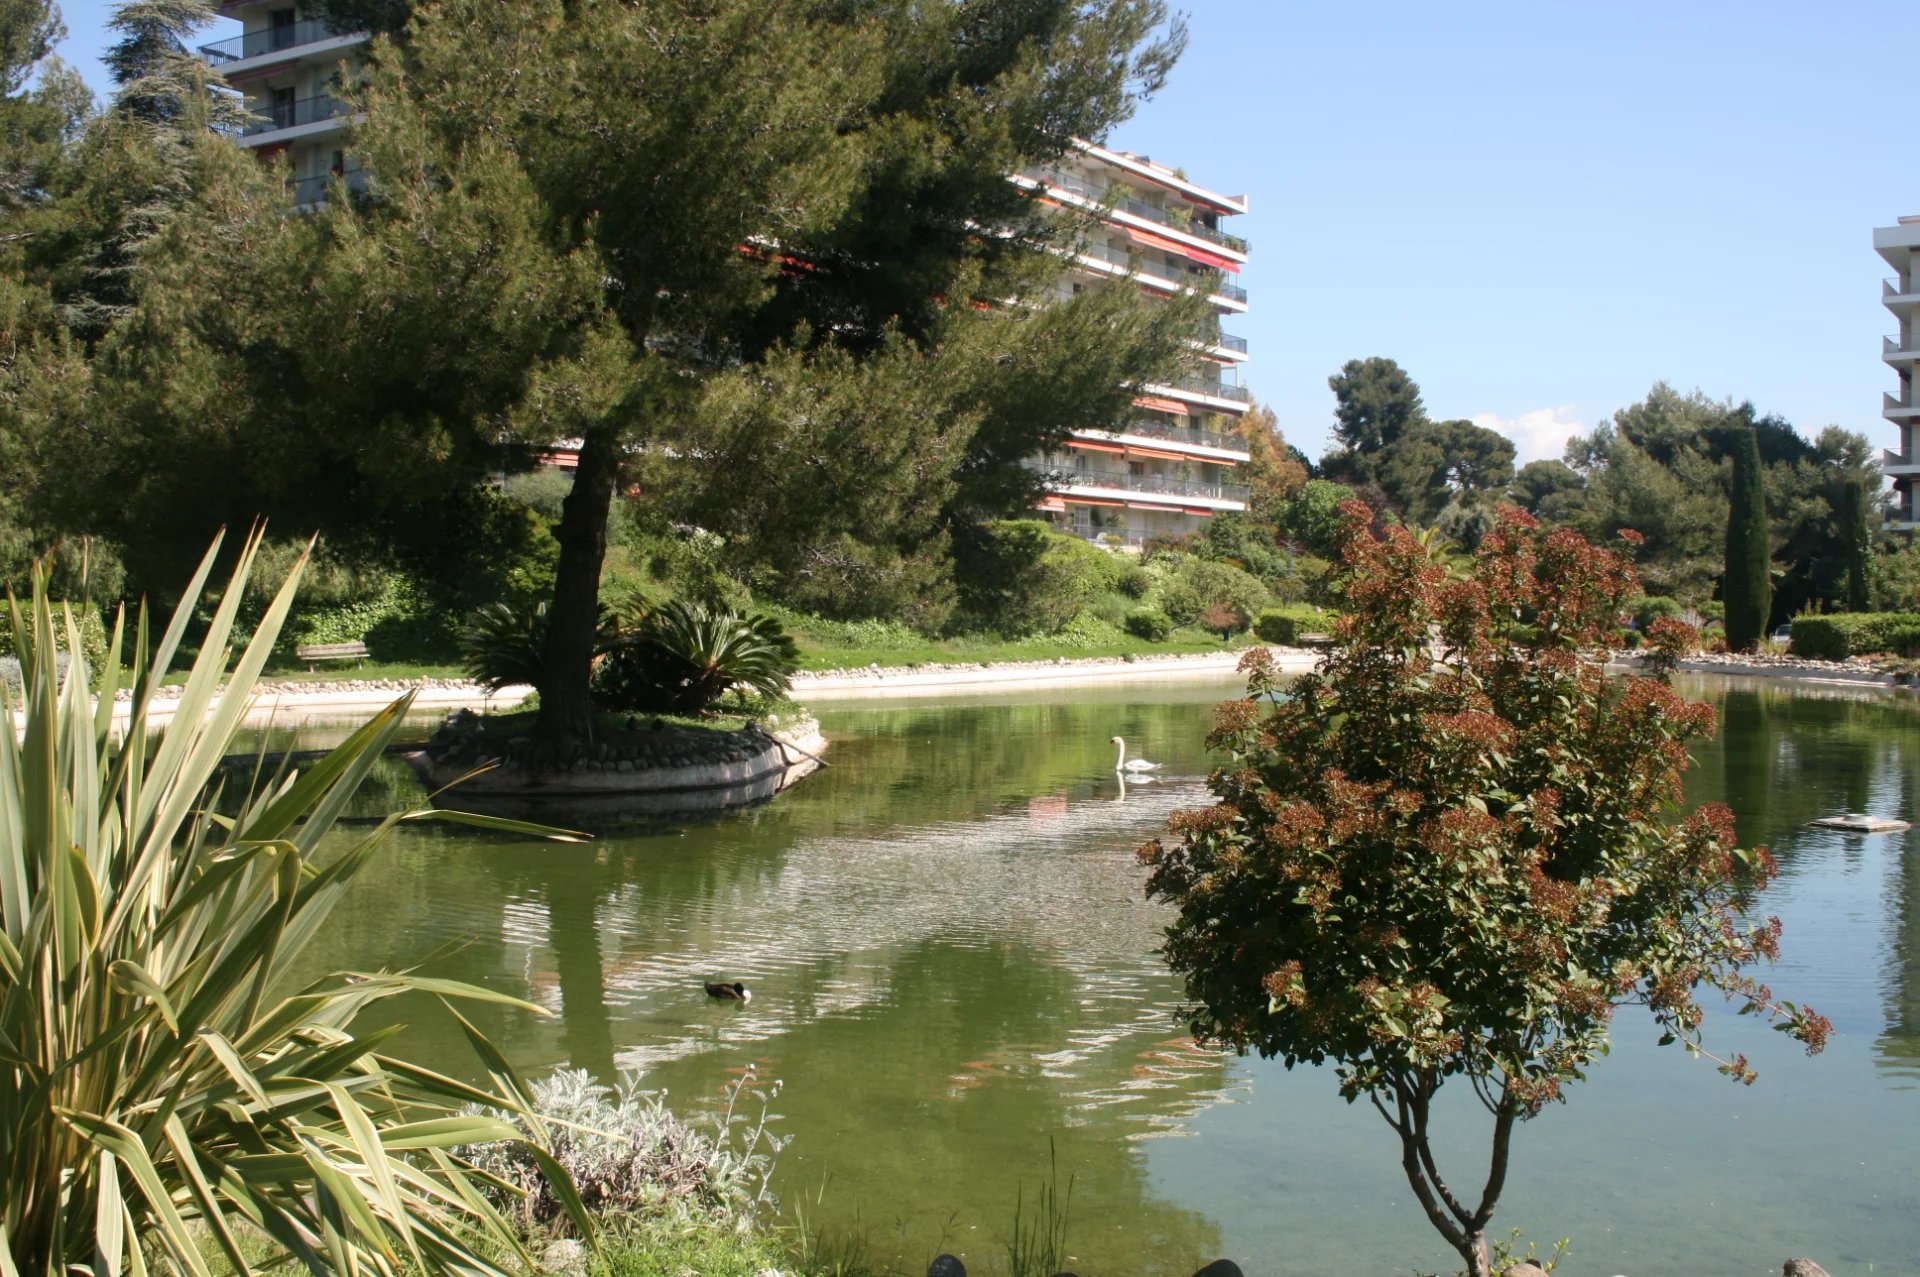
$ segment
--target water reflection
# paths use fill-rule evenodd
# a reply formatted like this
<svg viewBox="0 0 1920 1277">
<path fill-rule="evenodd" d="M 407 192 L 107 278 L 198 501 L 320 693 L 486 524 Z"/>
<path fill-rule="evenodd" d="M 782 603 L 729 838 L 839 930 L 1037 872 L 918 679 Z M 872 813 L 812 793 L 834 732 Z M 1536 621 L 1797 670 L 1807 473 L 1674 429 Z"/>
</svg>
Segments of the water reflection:
<svg viewBox="0 0 1920 1277">
<path fill-rule="evenodd" d="M 1434 1268 L 1446 1262 L 1408 1201 L 1376 1117 L 1340 1104 L 1326 1075 L 1227 1058 L 1196 1047 L 1176 1026 L 1180 991 L 1155 954 L 1165 916 L 1143 900 L 1133 850 L 1178 807 L 1204 801 L 1205 735 L 1221 687 L 1061 693 L 1049 702 L 829 708 L 833 765 L 767 806 L 717 819 L 609 829 L 587 848 L 410 828 L 337 916 L 319 959 L 326 965 L 411 964 L 451 939 L 466 943 L 433 969 L 526 998 L 554 1013 L 545 1019 L 477 1006 L 480 1023 L 523 1068 L 636 1069 L 685 1111 L 708 1105 L 745 1066 L 784 1080 L 782 1191 L 832 1225 L 870 1231 L 874 1258 L 912 1269 L 942 1247 L 991 1264 L 1010 1225 L 1017 1183 L 1032 1191 L 1055 1144 L 1061 1177 L 1074 1176 L 1074 1241 L 1080 1270 L 1181 1272 L 1224 1252 L 1267 1270 Z M 1919 832 L 1875 839 L 1804 828 L 1807 819 L 1853 808 L 1914 817 L 1919 713 L 1885 693 L 1741 687 L 1695 679 L 1686 690 L 1719 703 L 1725 728 L 1690 775 L 1690 798 L 1728 800 L 1746 838 L 1776 846 L 1784 878 L 1770 905 L 1789 927 L 1778 987 L 1832 1015 L 1842 1035 L 1823 1060 L 1801 1061 L 1758 1025 L 1721 1016 L 1719 1043 L 1752 1054 L 1768 1077 L 1737 1091 L 1622 1018 L 1619 1049 L 1572 1104 L 1528 1133 L 1510 1217 L 1577 1236 L 1596 1272 L 1658 1271 L 1683 1242 L 1714 1272 L 1773 1265 L 1788 1251 L 1881 1263 L 1920 1252 L 1920 1152 L 1885 1135 L 1920 1122 Z M 473 1071 L 459 1037 L 423 1003 L 403 1041 L 437 1067 Z M 1768 1201 L 1764 1222 L 1704 1243 L 1697 1225 L 1719 1200 Z M 1148 785 L 1113 774 L 1112 735 L 1167 766 Z M 700 986 L 714 979 L 746 981 L 751 1004 L 714 1003 Z M 1776 1201 L 1781 1156 L 1800 1169 L 1792 1201 Z"/>
</svg>

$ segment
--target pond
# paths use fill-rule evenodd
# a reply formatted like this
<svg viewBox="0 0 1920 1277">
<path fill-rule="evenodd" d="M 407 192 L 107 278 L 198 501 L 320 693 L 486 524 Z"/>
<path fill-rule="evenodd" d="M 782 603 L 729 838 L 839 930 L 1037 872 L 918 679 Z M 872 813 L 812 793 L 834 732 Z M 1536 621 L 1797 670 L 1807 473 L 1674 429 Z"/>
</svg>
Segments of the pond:
<svg viewBox="0 0 1920 1277">
<path fill-rule="evenodd" d="M 870 1262 L 917 1274 L 938 1250 L 956 1251 L 980 1272 L 1002 1267 L 1019 1193 L 1028 1208 L 1051 1173 L 1071 1185 L 1069 1247 L 1082 1274 L 1179 1274 L 1226 1254 L 1256 1273 L 1452 1271 L 1451 1256 L 1420 1214 L 1398 1170 L 1397 1146 L 1372 1110 L 1339 1101 L 1332 1075 L 1198 1049 L 1175 1020 L 1181 990 L 1154 953 L 1165 914 L 1142 900 L 1134 850 L 1175 808 L 1204 802 L 1205 733 L 1223 685 L 1068 689 L 1022 697 L 821 708 L 833 765 L 767 806 L 704 822 L 605 829 L 590 847 L 542 845 L 431 828 L 406 828 L 356 887 L 314 955 L 321 966 L 403 966 L 434 956 L 432 972 L 482 983 L 548 1007 L 553 1018 L 483 1013 L 482 1024 L 524 1069 L 636 1070 L 686 1116 L 710 1110 L 744 1069 L 781 1082 L 774 1127 L 789 1137 L 775 1187 L 830 1236 L 860 1239 Z M 1673 1048 L 1657 1048 L 1644 1016 L 1622 1013 L 1612 1054 L 1564 1105 L 1523 1126 L 1496 1226 L 1575 1242 L 1563 1274 L 1744 1273 L 1777 1273 L 1784 1256 L 1811 1254 L 1835 1272 L 1920 1273 L 1920 831 L 1871 837 L 1805 828 L 1814 817 L 1857 809 L 1913 819 L 1920 810 L 1920 705 L 1909 695 L 1693 681 L 1684 690 L 1717 703 L 1724 729 L 1689 773 L 1689 799 L 1728 801 L 1746 839 L 1773 844 L 1784 869 L 1765 906 L 1785 921 L 1784 959 L 1767 977 L 1783 996 L 1812 1003 L 1836 1023 L 1832 1045 L 1814 1060 L 1755 1021 L 1710 1009 L 1708 1045 L 1752 1057 L 1762 1079 L 1744 1089 Z M 401 1044 L 439 1067 L 473 1073 L 458 1036 L 423 1005 Z M 1484 1114 L 1448 1107 L 1442 1145 L 1468 1180 L 1483 1162 Z M 1166 765 L 1157 784 L 1117 786 L 1109 736 Z M 752 988 L 750 1004 L 711 1002 L 701 982 L 726 978 Z M 406 788 L 396 763 L 383 800 Z"/>
</svg>

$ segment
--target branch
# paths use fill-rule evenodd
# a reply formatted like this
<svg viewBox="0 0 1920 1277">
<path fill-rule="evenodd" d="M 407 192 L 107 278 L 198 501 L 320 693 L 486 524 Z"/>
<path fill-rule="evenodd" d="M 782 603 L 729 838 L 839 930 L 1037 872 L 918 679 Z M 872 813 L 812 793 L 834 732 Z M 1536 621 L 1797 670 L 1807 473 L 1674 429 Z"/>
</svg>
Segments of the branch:
<svg viewBox="0 0 1920 1277">
<path fill-rule="evenodd" d="M 1431 1152 L 1428 1130 L 1428 1122 L 1431 1097 L 1438 1084 L 1428 1075 L 1422 1079 L 1420 1087 L 1416 1094 L 1413 1109 L 1415 1133 L 1420 1161 L 1427 1177 L 1448 1208 L 1462 1224 L 1472 1226 L 1474 1218 L 1452 1194 L 1439 1174 Z"/>
<path fill-rule="evenodd" d="M 1489 1175 L 1483 1190 L 1479 1207 L 1466 1222 L 1469 1228 L 1476 1232 L 1483 1230 L 1493 1214 L 1508 1171 L 1511 1133 L 1519 1110 L 1519 1104 L 1511 1097 L 1510 1086 L 1503 1088 L 1500 1110 L 1497 1114 Z"/>
</svg>

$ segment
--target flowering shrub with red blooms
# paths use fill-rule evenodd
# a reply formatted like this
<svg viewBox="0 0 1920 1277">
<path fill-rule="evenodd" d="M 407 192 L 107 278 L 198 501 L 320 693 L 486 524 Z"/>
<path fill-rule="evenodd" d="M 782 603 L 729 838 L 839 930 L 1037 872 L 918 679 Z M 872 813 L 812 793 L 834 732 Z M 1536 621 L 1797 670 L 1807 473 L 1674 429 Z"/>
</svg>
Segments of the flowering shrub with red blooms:
<svg viewBox="0 0 1920 1277">
<path fill-rule="evenodd" d="M 1284 687 L 1260 649 L 1244 660 L 1251 696 L 1224 709 L 1208 742 L 1229 759 L 1210 778 L 1215 805 L 1174 818 L 1174 838 L 1143 847 L 1151 894 L 1178 907 L 1164 953 L 1186 982 L 1198 1037 L 1293 1063 L 1336 1063 L 1346 1098 L 1370 1100 L 1399 1136 L 1407 1178 L 1430 1219 L 1476 1275 L 1488 1272 L 1486 1229 L 1504 1181 L 1513 1126 L 1558 1099 L 1604 1049 L 1614 1008 L 1645 1005 L 1669 1039 L 1701 1054 L 1699 989 L 1719 988 L 1818 1051 L 1830 1026 L 1811 1010 L 1778 1001 L 1745 970 L 1777 953 L 1779 923 L 1748 919 L 1753 898 L 1775 872 L 1766 850 L 1738 848 L 1730 811 L 1714 804 L 1674 820 L 1690 743 L 1713 733 L 1714 712 L 1675 693 L 1664 672 L 1698 641 L 1692 628 L 1664 618 L 1647 629 L 1655 674 L 1616 680 L 1603 673 L 1604 648 L 1638 582 L 1627 558 L 1509 508 L 1466 566 L 1444 562 L 1403 529 L 1371 530 L 1366 506 L 1345 505 L 1335 649 L 1318 671 Z M 1446 1078 L 1464 1078 L 1494 1119 L 1486 1176 L 1471 1194 L 1453 1192 L 1427 1141 L 1431 1100 Z M 1721 1070 L 1748 1083 L 1754 1071 L 1738 1056 Z"/>
</svg>

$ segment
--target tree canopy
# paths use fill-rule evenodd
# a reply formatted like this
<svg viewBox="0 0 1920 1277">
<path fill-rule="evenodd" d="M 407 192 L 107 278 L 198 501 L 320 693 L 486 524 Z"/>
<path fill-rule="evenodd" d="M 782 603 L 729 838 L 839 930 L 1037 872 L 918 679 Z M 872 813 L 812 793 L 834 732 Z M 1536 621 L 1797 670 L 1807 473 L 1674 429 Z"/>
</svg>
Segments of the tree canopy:
<svg viewBox="0 0 1920 1277">
<path fill-rule="evenodd" d="M 1334 1064 L 1347 1100 L 1370 1102 L 1395 1134 L 1409 1185 L 1435 1227 L 1478 1277 L 1490 1273 L 1486 1231 L 1504 1186 L 1514 1128 L 1561 1099 L 1605 1051 L 1613 1009 L 1630 1003 L 1647 1007 L 1664 1037 L 1702 1053 L 1700 989 L 1720 989 L 1818 1051 L 1831 1026 L 1811 1009 L 1777 1001 L 1747 970 L 1777 954 L 1780 923 L 1751 913 L 1775 866 L 1765 850 L 1738 847 L 1730 811 L 1714 803 L 1679 814 L 1689 744 L 1714 730 L 1712 709 L 1679 696 L 1660 673 L 1614 680 L 1595 657 L 1639 583 L 1627 559 L 1509 508 L 1469 562 L 1455 562 L 1402 527 L 1373 533 L 1371 508 L 1352 500 L 1341 507 L 1337 645 L 1316 672 L 1282 683 L 1261 651 L 1249 658 L 1249 698 L 1224 704 L 1209 744 L 1226 756 L 1209 781 L 1216 803 L 1174 816 L 1175 840 L 1145 846 L 1149 892 L 1177 909 L 1163 951 L 1191 998 L 1189 1022 L 1198 1039 L 1295 1063 Z M 1468 1181 L 1440 1159 L 1431 1134 L 1435 1098 L 1448 1080 L 1465 1083 L 1493 1125 L 1485 1170 Z M 1691 628 L 1661 619 L 1649 637 L 1669 660 L 1693 645 Z M 1737 1055 L 1721 1071 L 1746 1083 L 1756 1075 Z"/>
</svg>

